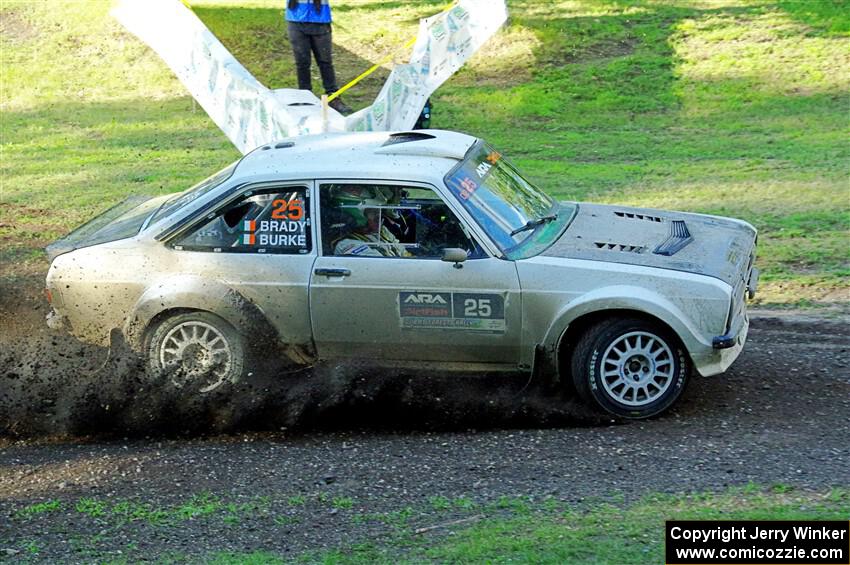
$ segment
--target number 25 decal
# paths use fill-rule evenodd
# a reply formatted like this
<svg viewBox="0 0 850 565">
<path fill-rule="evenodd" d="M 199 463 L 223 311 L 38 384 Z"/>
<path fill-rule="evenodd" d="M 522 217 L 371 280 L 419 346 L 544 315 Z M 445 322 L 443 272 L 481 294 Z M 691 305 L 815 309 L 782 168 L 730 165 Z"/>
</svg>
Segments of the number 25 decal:
<svg viewBox="0 0 850 565">
<path fill-rule="evenodd" d="M 464 299 L 464 315 L 468 317 L 490 317 L 492 313 L 491 303 L 490 299 L 471 299 Z"/>
<path fill-rule="evenodd" d="M 302 219 L 304 214 L 303 201 L 299 199 L 289 201 L 282 199 L 273 200 L 273 208 L 271 218 L 277 220 L 291 220 L 296 221 Z"/>
</svg>

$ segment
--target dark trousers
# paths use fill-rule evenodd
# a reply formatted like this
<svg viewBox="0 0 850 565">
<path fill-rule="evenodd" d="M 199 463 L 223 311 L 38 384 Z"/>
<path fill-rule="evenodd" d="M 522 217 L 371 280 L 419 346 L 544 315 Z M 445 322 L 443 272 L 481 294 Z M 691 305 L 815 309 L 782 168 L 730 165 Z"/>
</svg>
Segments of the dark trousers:
<svg viewBox="0 0 850 565">
<path fill-rule="evenodd" d="M 288 32 L 294 55 L 298 84 L 298 88 L 302 90 L 312 90 L 311 72 L 311 53 L 316 59 L 320 72 L 325 92 L 330 94 L 338 90 L 335 74 L 332 62 L 332 37 L 330 24 L 323 24 L 292 22 L 288 22 Z"/>
</svg>

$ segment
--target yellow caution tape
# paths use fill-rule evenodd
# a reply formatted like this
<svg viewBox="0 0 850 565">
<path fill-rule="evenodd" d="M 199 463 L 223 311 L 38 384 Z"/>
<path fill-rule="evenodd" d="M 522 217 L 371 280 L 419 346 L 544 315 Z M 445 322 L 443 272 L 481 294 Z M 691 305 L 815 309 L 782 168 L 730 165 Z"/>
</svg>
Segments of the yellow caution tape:
<svg viewBox="0 0 850 565">
<path fill-rule="evenodd" d="M 408 41 L 401 47 L 394 49 L 387 56 L 332 94 L 328 96 L 328 102 L 332 101 L 357 84 L 362 80 L 373 73 L 380 67 L 392 60 L 394 57 L 396 52 L 402 49 L 406 49 L 412 47 L 415 43 L 417 38 L 415 37 Z M 453 0 L 451 3 L 438 13 L 439 14 L 448 11 L 456 4 Z"/>
</svg>

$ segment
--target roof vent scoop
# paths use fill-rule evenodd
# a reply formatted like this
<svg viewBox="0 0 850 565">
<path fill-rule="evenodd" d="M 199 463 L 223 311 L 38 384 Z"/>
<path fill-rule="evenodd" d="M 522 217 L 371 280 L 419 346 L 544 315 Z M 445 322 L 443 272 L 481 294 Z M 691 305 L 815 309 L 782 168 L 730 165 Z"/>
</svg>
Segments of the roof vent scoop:
<svg viewBox="0 0 850 565">
<path fill-rule="evenodd" d="M 430 134 L 415 132 L 400 132 L 402 133 L 391 134 L 387 140 L 382 145 L 382 147 L 403 143 L 433 139 L 435 139 L 435 136 Z"/>
<path fill-rule="evenodd" d="M 652 253 L 665 256 L 671 256 L 678 252 L 690 243 L 693 238 L 683 220 L 672 220 L 670 228 L 670 234 L 667 239 L 656 247 Z"/>
</svg>

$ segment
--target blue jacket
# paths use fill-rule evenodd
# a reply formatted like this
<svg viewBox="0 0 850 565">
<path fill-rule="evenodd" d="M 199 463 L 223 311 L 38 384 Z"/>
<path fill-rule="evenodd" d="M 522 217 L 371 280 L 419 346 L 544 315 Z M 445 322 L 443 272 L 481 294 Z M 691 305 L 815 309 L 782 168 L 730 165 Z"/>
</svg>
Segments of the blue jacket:
<svg viewBox="0 0 850 565">
<path fill-rule="evenodd" d="M 328 0 L 322 0 L 320 11 L 316 11 L 312 0 L 299 0 L 295 9 L 290 9 L 287 7 L 285 15 L 286 21 L 290 22 L 309 23 L 319 23 L 328 24 L 332 22 L 331 9 Z"/>
</svg>

